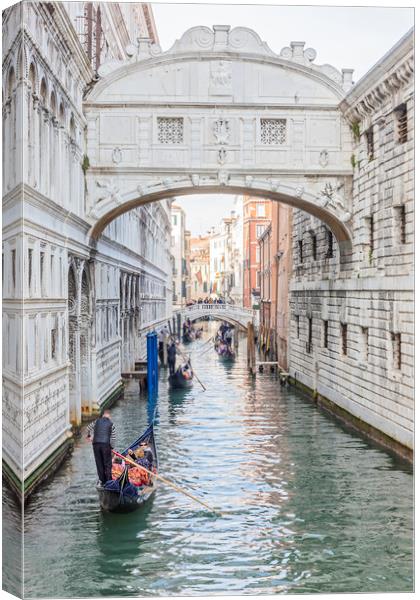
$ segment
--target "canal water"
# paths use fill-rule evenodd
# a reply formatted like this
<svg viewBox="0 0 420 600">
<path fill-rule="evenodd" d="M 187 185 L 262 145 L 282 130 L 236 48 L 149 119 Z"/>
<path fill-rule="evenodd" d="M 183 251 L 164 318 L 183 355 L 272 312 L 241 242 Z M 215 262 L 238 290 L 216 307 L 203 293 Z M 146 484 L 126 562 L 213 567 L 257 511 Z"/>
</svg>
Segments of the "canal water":
<svg viewBox="0 0 420 600">
<path fill-rule="evenodd" d="M 207 389 L 203 391 L 197 381 L 190 391 L 168 391 L 165 371 L 161 372 L 156 427 L 161 474 L 192 490 L 211 505 L 222 510 L 225 516 L 218 518 L 170 488 L 160 485 L 150 503 L 129 515 L 102 514 L 94 486 L 96 480 L 91 445 L 83 439 L 78 442 L 73 455 L 52 480 L 35 493 L 25 512 L 25 595 L 29 597 L 67 597 L 352 592 L 400 592 L 413 590 L 413 477 L 410 469 L 332 420 L 293 388 L 282 388 L 276 374 L 258 374 L 253 380 L 246 371 L 245 340 L 241 340 L 239 356 L 235 363 L 222 362 L 205 342 L 216 324 L 210 323 L 203 339 L 188 346 L 196 371 Z M 153 410 L 134 382 L 127 387 L 125 396 L 112 410 L 121 449 L 143 431 Z"/>
</svg>

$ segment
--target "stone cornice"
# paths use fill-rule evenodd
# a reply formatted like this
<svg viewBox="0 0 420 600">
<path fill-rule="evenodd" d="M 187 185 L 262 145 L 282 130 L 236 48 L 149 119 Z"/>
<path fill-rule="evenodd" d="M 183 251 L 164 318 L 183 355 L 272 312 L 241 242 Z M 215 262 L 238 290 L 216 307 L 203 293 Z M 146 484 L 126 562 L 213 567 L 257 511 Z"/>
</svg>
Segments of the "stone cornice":
<svg viewBox="0 0 420 600">
<path fill-rule="evenodd" d="M 413 30 L 411 29 L 382 59 L 371 68 L 368 72 L 351 90 L 340 104 L 341 109 L 347 118 L 352 121 L 359 121 L 378 110 L 400 90 L 404 89 L 408 85 L 414 83 L 414 45 Z"/>
<path fill-rule="evenodd" d="M 106 71 L 106 62 L 102 67 L 101 78 L 86 98 L 88 104 L 95 103 L 110 84 L 137 71 L 141 72 L 159 66 L 166 66 L 177 63 L 209 61 L 239 61 L 276 66 L 294 72 L 311 79 L 328 88 L 337 98 L 337 102 L 341 101 L 344 95 L 344 91 L 340 83 L 321 71 L 312 69 L 306 65 L 290 61 L 276 55 L 268 56 L 249 52 L 203 51 L 185 51 L 181 53 L 164 53 L 138 61 L 134 60 L 117 63 L 113 63 L 109 67 L 109 72 Z"/>
</svg>

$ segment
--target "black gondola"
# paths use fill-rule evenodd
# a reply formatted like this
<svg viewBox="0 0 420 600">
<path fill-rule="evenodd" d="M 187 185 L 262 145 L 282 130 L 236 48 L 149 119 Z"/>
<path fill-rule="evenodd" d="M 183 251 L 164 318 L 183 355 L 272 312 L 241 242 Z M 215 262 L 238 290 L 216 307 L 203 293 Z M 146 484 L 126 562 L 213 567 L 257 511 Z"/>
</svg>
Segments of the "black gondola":
<svg viewBox="0 0 420 600">
<path fill-rule="evenodd" d="M 216 339 L 215 345 L 215 349 L 219 357 L 224 360 L 233 360 L 236 358 L 236 354 L 231 345 L 224 340 L 220 339 Z"/>
<path fill-rule="evenodd" d="M 185 365 L 182 367 L 178 367 L 174 374 L 171 374 L 168 379 L 170 386 L 177 389 L 186 388 L 190 388 L 193 384 L 193 372 L 191 366 L 190 369 L 191 373 L 191 377 L 188 378 L 184 377 L 183 372 L 182 372 Z"/>
<path fill-rule="evenodd" d="M 148 484 L 137 486 L 129 482 L 127 465 L 119 478 L 108 481 L 103 487 L 98 487 L 99 498 L 102 509 L 110 512 L 127 513 L 138 509 L 143 503 L 147 501 L 154 492 L 156 488 L 156 480 L 151 475 Z M 120 454 L 127 456 L 130 450 L 135 452 L 142 443 L 146 443 L 153 456 L 151 471 L 158 472 L 158 459 L 154 435 L 153 425 L 150 425 L 142 435 L 132 444 Z"/>
</svg>

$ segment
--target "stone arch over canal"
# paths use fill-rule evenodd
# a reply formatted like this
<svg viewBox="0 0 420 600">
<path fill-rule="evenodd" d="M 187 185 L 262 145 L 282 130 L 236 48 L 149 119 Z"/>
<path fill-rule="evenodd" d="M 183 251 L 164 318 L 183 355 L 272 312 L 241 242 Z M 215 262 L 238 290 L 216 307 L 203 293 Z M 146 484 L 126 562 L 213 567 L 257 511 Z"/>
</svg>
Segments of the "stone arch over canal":
<svg viewBox="0 0 420 600">
<path fill-rule="evenodd" d="M 137 47 L 129 47 L 130 61 L 105 63 L 99 70 L 100 79 L 86 96 L 84 107 L 87 123 L 86 212 L 91 226 L 89 237 L 93 246 L 107 225 L 116 217 L 140 205 L 170 197 L 194 194 L 249 194 L 275 200 L 305 211 L 324 222 L 333 232 L 338 243 L 342 265 L 350 258 L 352 243 L 352 201 L 351 130 L 338 107 L 352 83 L 352 70 L 339 71 L 330 65 L 316 65 L 316 51 L 305 47 L 303 42 L 292 42 L 277 55 L 250 28 L 221 26 L 195 27 L 189 30 L 165 53 L 148 39 L 140 39 Z"/>
</svg>

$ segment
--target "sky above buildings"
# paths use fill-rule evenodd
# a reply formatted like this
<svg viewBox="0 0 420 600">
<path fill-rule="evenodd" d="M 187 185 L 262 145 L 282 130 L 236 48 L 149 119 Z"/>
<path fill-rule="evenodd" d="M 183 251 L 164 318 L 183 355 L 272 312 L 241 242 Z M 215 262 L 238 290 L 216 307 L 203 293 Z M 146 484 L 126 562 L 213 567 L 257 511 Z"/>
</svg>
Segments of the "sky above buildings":
<svg viewBox="0 0 420 600">
<path fill-rule="evenodd" d="M 152 3 L 159 38 L 163 50 L 169 49 L 178 38 L 190 27 L 201 25 L 211 27 L 215 24 L 226 24 L 232 27 L 243 26 L 254 29 L 273 51 L 278 52 L 292 41 L 305 41 L 307 46 L 314 48 L 317 52 L 316 64 L 330 63 L 337 68 L 353 68 L 355 81 L 361 78 L 414 24 L 414 8 L 401 8 L 396 0 L 393 7 L 295 6 L 284 6 L 266 5 L 261 2 L 257 4 L 207 4 L 200 2 L 187 4 L 175 3 Z"/>
<path fill-rule="evenodd" d="M 155 20 L 162 50 L 167 50 L 188 28 L 199 25 L 228 24 L 232 27 L 243 26 L 254 29 L 273 51 L 278 52 L 292 41 L 304 41 L 317 52 L 316 64 L 330 63 L 337 68 L 354 68 L 354 81 L 359 80 L 414 24 L 414 9 L 402 7 L 394 0 L 394 7 L 296 6 L 267 5 L 260 2 L 256 4 L 225 4 L 197 2 L 188 4 L 174 3 L 153 3 Z M 203 234 L 234 208 L 234 196 L 192 196 L 176 200 L 187 212 L 187 226 L 194 235 Z"/>
</svg>

